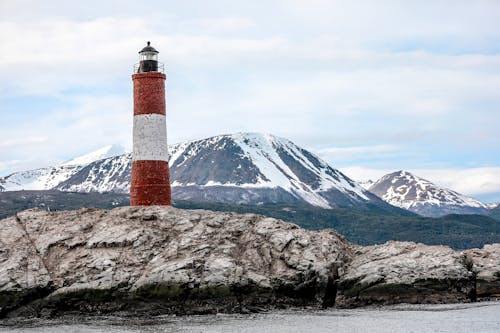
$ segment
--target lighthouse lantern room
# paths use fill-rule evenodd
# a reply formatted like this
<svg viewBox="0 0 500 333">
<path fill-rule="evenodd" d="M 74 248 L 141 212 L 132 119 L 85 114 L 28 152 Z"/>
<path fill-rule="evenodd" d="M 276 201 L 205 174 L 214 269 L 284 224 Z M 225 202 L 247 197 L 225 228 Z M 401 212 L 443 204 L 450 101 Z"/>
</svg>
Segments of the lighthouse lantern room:
<svg viewBox="0 0 500 333">
<path fill-rule="evenodd" d="M 151 46 L 149 41 L 148 41 L 146 46 L 140 51 L 139 50 L 140 57 L 140 61 L 137 73 L 150 72 L 154 72 L 158 71 L 158 53 L 159 53 L 155 48 Z"/>
</svg>

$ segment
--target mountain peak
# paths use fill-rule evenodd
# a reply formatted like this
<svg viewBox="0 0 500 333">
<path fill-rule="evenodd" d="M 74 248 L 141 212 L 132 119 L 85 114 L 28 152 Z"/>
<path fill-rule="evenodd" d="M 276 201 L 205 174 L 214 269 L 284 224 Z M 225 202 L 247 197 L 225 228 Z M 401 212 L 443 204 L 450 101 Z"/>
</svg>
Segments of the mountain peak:
<svg viewBox="0 0 500 333">
<path fill-rule="evenodd" d="M 406 209 L 425 216 L 440 216 L 453 213 L 466 214 L 483 213 L 488 208 L 478 201 L 458 193 L 452 190 L 443 188 L 429 181 L 419 177 L 405 170 L 400 170 L 389 174 L 382 177 L 369 188 L 369 190 L 390 204 Z"/>
<path fill-rule="evenodd" d="M 201 186 L 213 189 L 217 186 L 226 188 L 237 187 L 248 189 L 254 193 L 258 190 L 269 189 L 273 191 L 284 191 L 293 198 L 318 206 L 326 208 L 332 207 L 331 200 L 320 194 L 332 190 L 338 191 L 355 202 L 361 202 L 369 200 L 365 190 L 357 184 L 333 168 L 313 154 L 299 147 L 289 140 L 269 134 L 250 132 L 241 132 L 230 134 L 225 134 L 181 144 L 171 147 L 171 173 L 173 181 L 173 189 L 189 186 Z M 207 169 L 207 161 L 211 167 Z"/>
<path fill-rule="evenodd" d="M 122 145 L 116 144 L 111 144 L 98 149 L 92 152 L 79 156 L 68 161 L 62 164 L 63 166 L 86 165 L 99 160 L 112 157 L 121 155 L 127 153 L 126 149 Z"/>
</svg>

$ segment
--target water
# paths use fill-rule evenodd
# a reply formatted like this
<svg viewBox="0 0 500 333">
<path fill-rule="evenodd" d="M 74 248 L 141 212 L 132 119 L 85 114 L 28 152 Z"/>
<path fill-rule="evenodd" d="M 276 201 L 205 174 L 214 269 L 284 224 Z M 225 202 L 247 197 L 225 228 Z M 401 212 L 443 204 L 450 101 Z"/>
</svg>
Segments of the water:
<svg viewBox="0 0 500 333">
<path fill-rule="evenodd" d="M 371 332 L 469 332 L 500 332 L 500 302 L 481 302 L 483 303 L 448 305 L 405 305 L 345 310 L 305 311 L 277 311 L 263 314 L 247 315 L 216 315 L 176 317 L 172 316 L 133 320 L 114 317 L 98 318 L 81 318 L 77 320 L 46 320 L 26 321 L 14 327 L 0 327 L 0 332 L 33 333 L 47 332 L 56 333 L 95 333 L 99 332 L 120 333 L 135 333 L 139 332 L 152 333 L 163 332 L 188 333 L 215 332 L 248 333 L 253 332 L 266 333 L 299 332 Z"/>
</svg>

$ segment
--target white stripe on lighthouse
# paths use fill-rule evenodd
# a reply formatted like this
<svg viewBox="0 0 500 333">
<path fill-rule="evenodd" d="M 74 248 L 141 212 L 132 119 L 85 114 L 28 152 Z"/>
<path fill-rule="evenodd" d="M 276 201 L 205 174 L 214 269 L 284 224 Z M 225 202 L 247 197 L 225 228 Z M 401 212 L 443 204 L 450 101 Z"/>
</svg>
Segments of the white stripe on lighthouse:
<svg viewBox="0 0 500 333">
<path fill-rule="evenodd" d="M 133 161 L 140 160 L 152 160 L 169 161 L 168 151 L 166 129 L 166 119 L 165 115 L 155 114 L 134 115 L 133 134 Z"/>
</svg>

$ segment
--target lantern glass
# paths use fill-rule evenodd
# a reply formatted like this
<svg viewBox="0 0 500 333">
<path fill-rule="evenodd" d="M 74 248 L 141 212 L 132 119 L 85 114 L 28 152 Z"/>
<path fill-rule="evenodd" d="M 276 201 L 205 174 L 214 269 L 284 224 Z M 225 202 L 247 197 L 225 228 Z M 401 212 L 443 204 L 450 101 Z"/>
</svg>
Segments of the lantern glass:
<svg viewBox="0 0 500 333">
<path fill-rule="evenodd" d="M 158 60 L 158 56 L 157 53 L 153 52 L 141 52 L 141 60 L 152 60 L 156 61 Z"/>
</svg>

